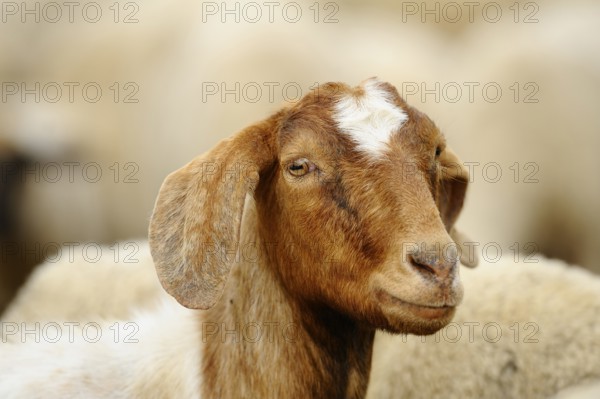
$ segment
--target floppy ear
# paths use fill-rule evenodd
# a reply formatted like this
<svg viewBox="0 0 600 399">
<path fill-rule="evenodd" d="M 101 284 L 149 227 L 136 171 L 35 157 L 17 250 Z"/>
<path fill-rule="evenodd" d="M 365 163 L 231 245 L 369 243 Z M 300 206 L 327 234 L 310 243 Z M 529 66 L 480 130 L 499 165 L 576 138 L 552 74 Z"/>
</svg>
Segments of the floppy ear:
<svg viewBox="0 0 600 399">
<path fill-rule="evenodd" d="M 149 228 L 149 242 L 158 277 L 164 289 L 186 307 L 198 309 L 207 309 L 213 306 L 221 296 L 225 283 L 236 257 L 221 250 L 236 248 L 239 242 L 241 221 L 246 195 L 254 192 L 262 169 L 272 164 L 275 156 L 273 140 L 276 121 L 272 118 L 244 130 L 231 138 L 222 141 L 210 151 L 198 157 L 180 169 L 170 174 L 163 183 L 156 201 Z"/>
<path fill-rule="evenodd" d="M 451 149 L 446 148 L 440 156 L 440 162 L 442 170 L 442 181 L 439 189 L 438 202 L 439 211 L 445 226 L 451 237 L 460 248 L 460 260 L 463 265 L 470 267 L 475 267 L 478 263 L 478 256 L 467 247 L 464 243 L 470 241 L 466 236 L 456 229 L 454 225 L 462 209 L 469 180 L 469 175 L 468 171 L 456 155 Z"/>
</svg>

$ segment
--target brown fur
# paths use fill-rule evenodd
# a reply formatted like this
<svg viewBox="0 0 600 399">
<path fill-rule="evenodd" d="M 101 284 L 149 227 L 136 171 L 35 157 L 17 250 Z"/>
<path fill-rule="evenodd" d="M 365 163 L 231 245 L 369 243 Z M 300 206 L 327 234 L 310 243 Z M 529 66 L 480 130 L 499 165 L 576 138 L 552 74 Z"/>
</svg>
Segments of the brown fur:
<svg viewBox="0 0 600 399">
<path fill-rule="evenodd" d="M 468 178 L 458 159 L 445 146 L 444 138 L 429 118 L 405 104 L 391 84 L 381 84 L 408 116 L 408 121 L 394 134 L 385 158 L 376 162 L 356 150 L 354 143 L 337 129 L 332 114 L 336 100 L 348 95 L 361 96 L 365 88 L 352 89 L 344 84 L 332 83 L 321 86 L 296 104 L 247 129 L 170 175 L 161 188 L 150 226 L 150 243 L 159 278 L 167 291 L 188 308 L 210 309 L 200 314 L 200 325 L 220 325 L 234 331 L 253 324 L 279 326 L 274 335 L 250 343 L 236 335 L 206 334 L 202 367 L 203 398 L 360 398 L 365 396 L 375 328 L 398 333 L 430 334 L 447 325 L 463 295 L 458 279 L 456 248 L 441 252 L 454 244 L 449 234 L 462 205 Z M 301 158 L 309 159 L 318 169 L 300 177 L 288 173 L 288 165 Z M 293 337 L 283 335 L 283 327 L 292 326 Z M 417 243 L 407 250 L 402 244 Z"/>
</svg>

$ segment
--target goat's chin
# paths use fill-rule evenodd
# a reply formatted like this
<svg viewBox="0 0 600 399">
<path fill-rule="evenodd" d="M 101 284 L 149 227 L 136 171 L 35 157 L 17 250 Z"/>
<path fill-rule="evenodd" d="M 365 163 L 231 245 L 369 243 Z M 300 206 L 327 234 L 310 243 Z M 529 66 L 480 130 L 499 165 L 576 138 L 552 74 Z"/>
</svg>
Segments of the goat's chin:
<svg viewBox="0 0 600 399">
<path fill-rule="evenodd" d="M 379 309 L 382 314 L 381 324 L 376 327 L 392 333 L 412 334 L 421 335 L 428 335 L 436 332 L 447 325 L 454 317 L 456 310 L 456 306 L 435 306 L 419 305 L 404 301 L 386 294 L 378 294 L 378 301 Z"/>
<path fill-rule="evenodd" d="M 386 320 L 380 329 L 395 334 L 403 334 L 426 335 L 434 334 L 435 333 L 450 323 L 456 310 L 452 307 L 444 317 L 433 319 L 425 319 L 410 317 L 397 318 L 386 315 Z"/>
</svg>

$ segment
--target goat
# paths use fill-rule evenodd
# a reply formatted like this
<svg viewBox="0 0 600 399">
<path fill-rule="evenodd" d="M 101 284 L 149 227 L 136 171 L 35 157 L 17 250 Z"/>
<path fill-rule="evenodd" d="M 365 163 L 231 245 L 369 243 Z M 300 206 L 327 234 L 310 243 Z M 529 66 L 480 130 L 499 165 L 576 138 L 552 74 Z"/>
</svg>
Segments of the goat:
<svg viewBox="0 0 600 399">
<path fill-rule="evenodd" d="M 32 345 L 7 344 L 0 346 L 0 392 L 3 397 L 35 397 L 44 386 L 43 396 L 84 396 L 187 397 L 222 398 L 257 397 L 295 398 L 299 397 L 362 398 L 366 394 L 375 329 L 397 333 L 432 334 L 449 323 L 463 295 L 457 261 L 474 266 L 477 260 L 464 251 L 454 224 L 462 207 L 468 180 L 467 172 L 430 119 L 404 102 L 392 85 L 370 78 L 355 89 L 339 83 L 322 84 L 299 102 L 219 143 L 216 147 L 167 177 L 160 190 L 149 227 L 149 243 L 158 276 L 164 290 L 190 311 L 165 298 L 162 310 L 134 318 L 140 330 L 140 343 L 119 351 L 105 336 L 96 345 Z M 252 342 L 214 334 L 216 326 L 231 331 L 262 325 L 280 326 L 283 330 Z M 64 350 L 64 364 L 56 357 Z"/>
</svg>

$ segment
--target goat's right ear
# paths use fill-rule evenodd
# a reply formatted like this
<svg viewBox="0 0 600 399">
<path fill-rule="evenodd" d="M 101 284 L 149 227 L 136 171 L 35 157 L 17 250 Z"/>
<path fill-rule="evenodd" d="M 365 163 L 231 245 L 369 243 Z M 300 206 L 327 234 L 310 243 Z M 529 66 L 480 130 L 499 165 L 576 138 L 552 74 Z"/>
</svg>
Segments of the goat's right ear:
<svg viewBox="0 0 600 399">
<path fill-rule="evenodd" d="M 216 303 L 221 295 L 234 260 L 235 256 L 220 256 L 222 245 L 231 248 L 239 243 L 241 221 L 246 194 L 252 194 L 258 183 L 260 171 L 274 161 L 274 132 L 276 123 L 271 119 L 246 129 L 231 138 L 222 141 L 210 151 L 198 157 L 180 169 L 170 174 L 163 183 L 156 201 L 149 228 L 149 242 L 158 277 L 164 289 L 185 307 L 197 309 L 208 309 Z"/>
<path fill-rule="evenodd" d="M 455 228 L 455 223 L 462 209 L 469 181 L 469 172 L 457 155 L 450 148 L 446 148 L 442 153 L 440 157 L 440 162 L 442 169 L 442 183 L 440 187 L 438 206 L 442 219 L 451 237 L 460 249 L 460 260 L 463 265 L 470 267 L 475 267 L 478 263 L 478 256 L 466 244 L 471 240 Z"/>
</svg>

